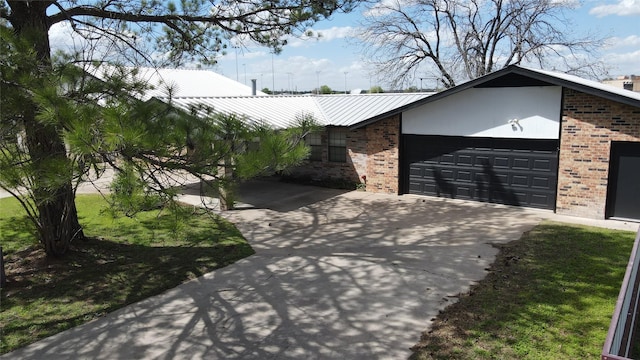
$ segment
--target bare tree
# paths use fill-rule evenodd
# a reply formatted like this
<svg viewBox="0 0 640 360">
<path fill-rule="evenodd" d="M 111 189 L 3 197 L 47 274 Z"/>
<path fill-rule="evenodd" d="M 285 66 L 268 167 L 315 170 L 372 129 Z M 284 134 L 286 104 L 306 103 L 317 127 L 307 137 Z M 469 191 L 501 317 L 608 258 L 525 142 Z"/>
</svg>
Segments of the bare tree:
<svg viewBox="0 0 640 360">
<path fill-rule="evenodd" d="M 458 82 L 476 78 L 512 64 L 532 65 L 553 68 L 580 75 L 595 75 L 603 73 L 603 65 L 594 60 L 594 53 L 604 40 L 588 34 L 583 38 L 575 37 L 565 13 L 571 9 L 574 2 L 569 0 L 389 0 L 380 2 L 367 10 L 362 26 L 363 30 L 359 36 L 365 57 L 375 66 L 378 73 L 386 74 L 386 78 L 394 79 L 394 86 L 400 85 L 417 77 L 432 78 L 447 88 L 455 86 Z"/>
</svg>

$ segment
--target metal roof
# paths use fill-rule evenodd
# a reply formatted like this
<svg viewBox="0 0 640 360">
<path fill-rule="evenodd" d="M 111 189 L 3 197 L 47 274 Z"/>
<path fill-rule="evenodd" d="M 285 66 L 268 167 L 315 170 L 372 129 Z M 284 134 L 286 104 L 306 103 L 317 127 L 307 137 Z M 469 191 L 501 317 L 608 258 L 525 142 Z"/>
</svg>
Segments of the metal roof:
<svg viewBox="0 0 640 360">
<path fill-rule="evenodd" d="M 172 98 L 173 103 L 184 109 L 189 109 L 194 106 L 204 105 L 211 108 L 215 111 L 229 114 L 233 113 L 247 118 L 252 121 L 266 122 L 277 128 L 282 128 L 292 125 L 298 116 L 305 114 L 311 114 L 323 126 L 352 126 L 368 119 L 394 110 L 432 95 L 432 93 L 383 93 L 381 94 L 350 94 L 316 95 L 260 96 L 213 97 L 182 97 Z M 166 102 L 167 98 L 158 97 Z"/>
<path fill-rule="evenodd" d="M 528 75 L 535 73 L 539 74 L 537 79 L 549 81 L 554 84 L 563 86 L 587 93 L 611 99 L 612 100 L 635 106 L 640 106 L 640 93 L 591 80 L 581 78 L 577 76 L 568 74 L 538 69 L 517 66 L 516 71 Z"/>
<path fill-rule="evenodd" d="M 168 89 L 171 88 L 171 97 L 205 97 L 228 96 L 248 96 L 252 95 L 252 88 L 246 85 L 209 70 L 195 69 L 177 69 L 144 67 L 132 68 L 125 67 L 123 70 L 128 72 L 127 76 L 146 83 L 152 87 L 145 91 L 139 98 L 144 101 L 154 97 L 159 98 L 169 96 Z M 115 72 L 118 68 L 107 64 L 103 64 L 99 66 L 87 69 L 88 72 L 100 79 L 104 79 L 106 75 Z M 266 94 L 257 90 L 257 95 L 266 95 Z"/>
<path fill-rule="evenodd" d="M 276 128 L 285 128 L 293 124 L 298 116 L 305 114 L 311 114 L 319 123 L 324 124 L 324 115 L 312 97 L 308 96 L 240 96 L 238 97 L 203 97 L 173 98 L 171 101 L 179 107 L 188 110 L 192 107 L 196 107 L 202 105 L 213 109 L 213 111 L 226 114 L 235 114 L 246 118 L 251 121 L 267 123 Z M 167 101 L 166 97 L 159 100 Z M 198 115 L 205 115 L 201 113 Z"/>
<path fill-rule="evenodd" d="M 316 101 L 326 116 L 326 125 L 345 126 L 352 126 L 368 119 L 388 112 L 432 95 L 434 93 L 377 93 L 379 94 L 329 95 L 323 95 L 315 97 Z"/>
</svg>

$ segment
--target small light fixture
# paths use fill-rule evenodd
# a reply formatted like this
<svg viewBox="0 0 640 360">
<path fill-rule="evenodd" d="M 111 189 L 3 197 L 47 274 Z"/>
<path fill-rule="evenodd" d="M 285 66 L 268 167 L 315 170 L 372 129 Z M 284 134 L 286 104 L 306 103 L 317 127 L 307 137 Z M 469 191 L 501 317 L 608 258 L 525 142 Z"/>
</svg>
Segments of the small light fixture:
<svg viewBox="0 0 640 360">
<path fill-rule="evenodd" d="M 515 118 L 514 119 L 510 119 L 507 123 L 511 125 L 513 131 L 517 131 L 519 129 L 521 132 L 523 129 L 519 122 L 519 119 Z"/>
</svg>

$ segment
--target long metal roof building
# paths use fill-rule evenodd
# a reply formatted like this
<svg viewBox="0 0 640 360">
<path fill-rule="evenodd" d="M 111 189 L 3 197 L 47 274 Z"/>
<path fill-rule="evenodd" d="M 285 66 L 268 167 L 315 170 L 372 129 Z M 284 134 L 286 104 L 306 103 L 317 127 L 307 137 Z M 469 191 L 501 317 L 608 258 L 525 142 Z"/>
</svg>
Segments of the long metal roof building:
<svg viewBox="0 0 640 360">
<path fill-rule="evenodd" d="M 392 111 L 432 95 L 432 93 L 381 93 L 377 94 L 344 94 L 320 95 L 249 96 L 195 97 L 178 97 L 170 99 L 174 104 L 186 110 L 203 105 L 217 112 L 236 115 L 244 117 L 251 121 L 267 123 L 276 128 L 284 128 L 295 123 L 296 118 L 304 114 L 312 114 L 318 123 L 325 126 L 352 126 L 366 120 Z M 169 101 L 169 98 L 157 98 L 162 101 Z"/>
</svg>

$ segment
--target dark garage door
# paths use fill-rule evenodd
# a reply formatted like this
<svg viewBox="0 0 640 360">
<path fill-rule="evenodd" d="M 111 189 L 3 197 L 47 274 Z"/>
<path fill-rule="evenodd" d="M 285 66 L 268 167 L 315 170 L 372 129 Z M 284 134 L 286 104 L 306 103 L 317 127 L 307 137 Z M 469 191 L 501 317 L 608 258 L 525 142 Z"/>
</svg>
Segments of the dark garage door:
<svg viewBox="0 0 640 360">
<path fill-rule="evenodd" d="M 403 160 L 402 189 L 404 193 L 437 196 L 548 209 L 554 209 L 556 196 L 558 140 L 502 139 L 415 135 L 403 135 Z"/>
<path fill-rule="evenodd" d="M 607 211 L 609 217 L 640 220 L 640 143 L 622 142 L 613 142 L 611 150 L 610 168 Z"/>
</svg>

